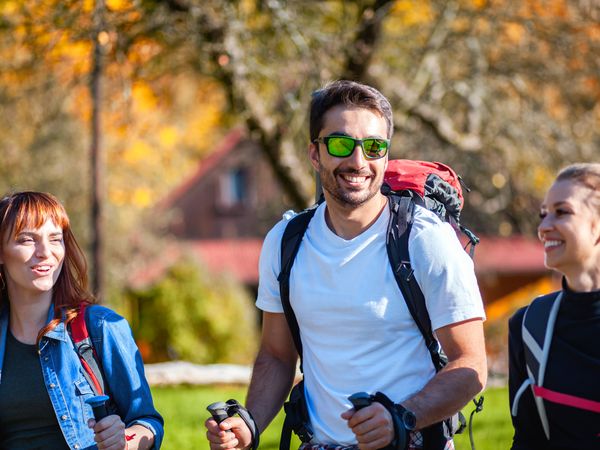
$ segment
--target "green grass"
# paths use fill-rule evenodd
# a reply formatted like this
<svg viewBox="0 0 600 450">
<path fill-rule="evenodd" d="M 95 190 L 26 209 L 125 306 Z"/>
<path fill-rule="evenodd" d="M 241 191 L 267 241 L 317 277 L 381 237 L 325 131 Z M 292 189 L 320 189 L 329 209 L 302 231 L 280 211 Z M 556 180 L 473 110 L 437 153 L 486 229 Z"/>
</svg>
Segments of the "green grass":
<svg viewBox="0 0 600 450">
<path fill-rule="evenodd" d="M 165 437 L 162 450 L 190 449 L 209 450 L 205 436 L 204 422 L 208 416 L 206 406 L 213 402 L 235 398 L 241 401 L 245 398 L 245 387 L 222 387 L 218 386 L 202 387 L 156 387 L 152 389 L 156 406 L 165 419 Z M 474 438 L 477 450 L 505 450 L 510 447 L 512 436 L 508 404 L 508 392 L 506 388 L 494 388 L 486 391 L 483 411 L 474 415 L 473 430 Z M 284 415 L 280 413 L 263 434 L 261 438 L 260 450 L 277 450 Z M 455 440 L 457 450 L 470 449 L 468 430 L 461 435 L 458 435 Z M 472 402 L 463 412 L 467 418 L 474 407 Z M 300 441 L 292 440 L 292 449 L 296 450 Z"/>
</svg>

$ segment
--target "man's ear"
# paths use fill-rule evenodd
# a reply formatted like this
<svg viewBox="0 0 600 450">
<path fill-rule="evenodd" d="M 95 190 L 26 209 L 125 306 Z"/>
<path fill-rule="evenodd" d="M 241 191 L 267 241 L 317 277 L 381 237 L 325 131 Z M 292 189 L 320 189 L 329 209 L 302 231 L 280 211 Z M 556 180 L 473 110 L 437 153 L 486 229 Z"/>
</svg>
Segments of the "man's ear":
<svg viewBox="0 0 600 450">
<path fill-rule="evenodd" d="M 310 162 L 314 169 L 318 172 L 320 168 L 320 160 L 319 153 L 318 144 L 312 143 L 310 143 L 308 149 L 308 154 Z"/>
</svg>

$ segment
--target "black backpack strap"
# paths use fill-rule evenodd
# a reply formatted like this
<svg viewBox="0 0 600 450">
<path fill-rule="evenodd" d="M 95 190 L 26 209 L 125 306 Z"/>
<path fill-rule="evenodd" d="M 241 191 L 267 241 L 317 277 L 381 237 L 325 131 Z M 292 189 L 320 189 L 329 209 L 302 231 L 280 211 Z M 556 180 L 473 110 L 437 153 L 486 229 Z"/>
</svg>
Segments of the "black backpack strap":
<svg viewBox="0 0 600 450">
<path fill-rule="evenodd" d="M 298 214 L 290 220 L 286 227 L 281 240 L 281 271 L 278 278 L 280 289 L 280 296 L 285 316 L 299 356 L 302 362 L 302 344 L 300 336 L 299 328 L 295 314 L 290 304 L 289 289 L 291 269 L 310 221 L 314 215 L 319 204 L 318 203 Z"/>
<path fill-rule="evenodd" d="M 411 315 L 423 337 L 435 368 L 436 372 L 442 369 L 447 363 L 447 357 L 443 354 L 440 344 L 434 336 L 424 296 L 414 275 L 410 260 L 408 245 L 409 236 L 411 231 L 414 217 L 415 200 L 412 195 L 402 195 L 392 194 L 388 196 L 391 215 L 386 240 L 386 246 L 390 262 L 396 281 L 405 300 Z"/>
<path fill-rule="evenodd" d="M 289 289 L 291 269 L 310 221 L 314 215 L 319 204 L 323 201 L 322 196 L 320 202 L 300 213 L 290 220 L 285 229 L 281 241 L 281 271 L 278 277 L 280 289 L 280 296 L 285 316 L 297 351 L 300 358 L 300 368 L 302 372 L 302 344 L 297 319 L 290 302 Z M 280 450 L 290 450 L 291 432 L 293 431 L 298 435 L 302 442 L 308 442 L 313 437 L 304 396 L 304 384 L 302 380 L 291 391 L 289 400 L 284 405 L 285 417 L 280 440 Z"/>
<path fill-rule="evenodd" d="M 289 401 L 284 404 L 285 417 L 282 429 L 279 450 L 289 450 L 291 441 L 291 432 L 293 431 L 303 443 L 310 442 L 314 435 L 312 427 L 310 423 L 304 390 L 304 379 L 295 385 L 290 394 Z"/>
</svg>

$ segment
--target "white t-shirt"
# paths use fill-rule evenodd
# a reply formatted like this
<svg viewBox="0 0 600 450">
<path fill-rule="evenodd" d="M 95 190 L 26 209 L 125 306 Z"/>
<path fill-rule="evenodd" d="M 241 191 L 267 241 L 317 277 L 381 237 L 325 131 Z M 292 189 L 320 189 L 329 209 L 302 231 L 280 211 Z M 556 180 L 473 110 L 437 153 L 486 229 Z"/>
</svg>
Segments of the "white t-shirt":
<svg viewBox="0 0 600 450">
<path fill-rule="evenodd" d="M 336 235 L 325 223 L 325 202 L 318 208 L 308 227 L 293 265 L 290 280 L 290 298 L 301 332 L 305 386 L 310 417 L 315 434 L 314 441 L 321 443 L 356 444 L 355 437 L 339 414 L 352 407 L 347 396 L 360 391 L 374 393 L 380 390 L 397 403 L 420 391 L 436 373 L 421 334 L 411 316 L 393 274 L 386 251 L 385 240 L 390 213 L 387 207 L 369 229 L 349 241 Z M 433 329 L 473 318 L 486 318 L 471 260 L 462 248 L 452 227 L 424 208 L 416 207 L 409 243 L 409 251 L 414 274 L 424 294 Z M 260 276 L 256 305 L 264 312 L 283 313 L 277 278 L 280 272 L 280 246 L 283 232 L 292 214 L 287 214 L 268 234 L 263 245 L 259 264 Z"/>
</svg>

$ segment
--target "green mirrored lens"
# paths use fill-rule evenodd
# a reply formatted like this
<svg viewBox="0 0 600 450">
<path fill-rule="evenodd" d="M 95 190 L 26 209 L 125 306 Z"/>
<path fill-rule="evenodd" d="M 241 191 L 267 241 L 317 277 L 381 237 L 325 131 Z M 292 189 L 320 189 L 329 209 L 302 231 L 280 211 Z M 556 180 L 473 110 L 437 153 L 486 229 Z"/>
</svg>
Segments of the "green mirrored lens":
<svg viewBox="0 0 600 450">
<path fill-rule="evenodd" d="M 364 153 L 367 158 L 378 158 L 384 156 L 387 150 L 387 145 L 388 147 L 387 141 L 379 139 L 365 139 L 363 141 Z"/>
<path fill-rule="evenodd" d="M 353 150 L 355 146 L 355 140 L 349 137 L 330 137 L 327 141 L 328 152 L 333 156 L 342 157 L 346 157 L 352 154 Z"/>
</svg>

